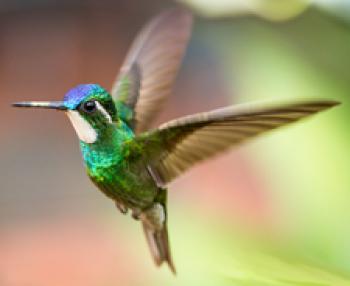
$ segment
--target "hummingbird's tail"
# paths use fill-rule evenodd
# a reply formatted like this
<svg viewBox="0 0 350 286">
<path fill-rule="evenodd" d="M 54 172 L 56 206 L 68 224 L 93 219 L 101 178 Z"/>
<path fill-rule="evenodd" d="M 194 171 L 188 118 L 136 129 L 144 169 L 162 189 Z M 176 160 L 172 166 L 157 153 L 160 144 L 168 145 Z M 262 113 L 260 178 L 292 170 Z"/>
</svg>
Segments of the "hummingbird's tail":
<svg viewBox="0 0 350 286">
<path fill-rule="evenodd" d="M 160 190 L 164 192 L 162 196 L 164 200 L 160 200 L 163 202 L 155 202 L 152 207 L 146 210 L 142 213 L 140 217 L 142 222 L 145 235 L 153 258 L 156 265 L 159 266 L 163 264 L 164 262 L 167 263 L 172 272 L 176 275 L 176 271 L 173 263 L 169 245 L 167 225 L 167 217 L 165 199 L 166 194 L 166 190 Z"/>
<path fill-rule="evenodd" d="M 167 226 L 165 224 L 161 230 L 156 230 L 150 227 L 145 223 L 143 223 L 143 227 L 146 238 L 153 258 L 156 265 L 159 266 L 166 262 L 173 273 L 176 274 L 176 271 L 172 259 L 169 246 Z"/>
</svg>

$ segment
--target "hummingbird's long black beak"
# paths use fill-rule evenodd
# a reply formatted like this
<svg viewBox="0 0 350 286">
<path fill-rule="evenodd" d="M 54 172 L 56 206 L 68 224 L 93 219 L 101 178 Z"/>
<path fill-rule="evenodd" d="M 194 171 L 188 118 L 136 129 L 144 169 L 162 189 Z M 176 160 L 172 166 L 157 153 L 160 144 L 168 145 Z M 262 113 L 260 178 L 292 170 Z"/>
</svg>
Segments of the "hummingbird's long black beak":
<svg viewBox="0 0 350 286">
<path fill-rule="evenodd" d="M 60 101 L 46 102 L 39 102 L 31 101 L 29 102 L 20 102 L 14 103 L 11 105 L 15 107 L 34 108 L 52 109 L 59 110 L 67 110 L 67 108 L 64 104 L 64 103 Z"/>
</svg>

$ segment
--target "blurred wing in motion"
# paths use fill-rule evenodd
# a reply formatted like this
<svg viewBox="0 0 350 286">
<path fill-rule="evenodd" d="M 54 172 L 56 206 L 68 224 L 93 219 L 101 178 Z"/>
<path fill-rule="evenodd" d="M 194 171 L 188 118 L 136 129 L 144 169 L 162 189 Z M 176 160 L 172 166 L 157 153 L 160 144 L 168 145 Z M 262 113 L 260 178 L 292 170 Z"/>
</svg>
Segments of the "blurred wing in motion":
<svg viewBox="0 0 350 286">
<path fill-rule="evenodd" d="M 170 92 L 184 54 L 191 31 L 192 23 L 192 15 L 188 11 L 179 8 L 167 11 L 155 18 L 143 29 L 134 42 L 127 56 L 111 92 L 117 106 L 126 105 L 131 111 L 133 119 L 132 127 L 136 133 L 140 133 L 148 129 Z M 127 89 L 135 86 L 139 86 L 139 91 L 137 95 Z M 130 118 L 124 119 L 129 123 Z"/>
<path fill-rule="evenodd" d="M 265 132 L 293 122 L 336 105 L 339 102 L 329 101 L 310 101 L 308 102 L 298 103 L 275 107 L 266 108 L 261 108 L 251 105 L 246 108 L 229 107 L 208 112 L 187 116 L 161 125 L 159 129 L 142 134 L 135 139 L 135 147 L 138 145 L 140 156 L 147 159 L 150 163 L 150 169 L 154 177 L 159 185 L 163 185 L 169 182 L 184 172 L 195 164 L 229 148 Z"/>
</svg>

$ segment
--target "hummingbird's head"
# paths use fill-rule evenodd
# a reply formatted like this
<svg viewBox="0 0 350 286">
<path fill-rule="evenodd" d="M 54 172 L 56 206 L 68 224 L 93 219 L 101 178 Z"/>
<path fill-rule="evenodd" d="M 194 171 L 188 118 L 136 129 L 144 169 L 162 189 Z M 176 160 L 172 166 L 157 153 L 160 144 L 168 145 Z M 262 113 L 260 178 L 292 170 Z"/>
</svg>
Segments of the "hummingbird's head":
<svg viewBox="0 0 350 286">
<path fill-rule="evenodd" d="M 98 135 L 106 129 L 109 125 L 118 120 L 116 108 L 113 100 L 110 94 L 100 86 L 96 84 L 83 84 L 85 85 L 80 85 L 70 90 L 64 97 L 63 101 L 55 102 L 23 102 L 15 103 L 14 106 L 19 107 L 31 107 L 53 109 L 65 111 L 69 118 L 80 140 L 89 144 L 94 143 L 97 139 Z"/>
</svg>

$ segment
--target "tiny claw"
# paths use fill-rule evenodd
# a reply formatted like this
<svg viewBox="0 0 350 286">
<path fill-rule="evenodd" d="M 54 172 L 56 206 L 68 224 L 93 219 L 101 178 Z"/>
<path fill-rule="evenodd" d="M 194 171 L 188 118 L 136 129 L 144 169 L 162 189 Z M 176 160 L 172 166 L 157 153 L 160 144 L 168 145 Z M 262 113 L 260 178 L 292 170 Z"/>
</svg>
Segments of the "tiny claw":
<svg viewBox="0 0 350 286">
<path fill-rule="evenodd" d="M 117 202 L 115 203 L 118 210 L 123 214 L 127 214 L 128 212 L 128 208 L 124 205 L 120 203 Z"/>
<path fill-rule="evenodd" d="M 140 220 L 141 211 L 139 210 L 134 210 L 136 209 L 133 210 L 131 215 L 133 219 L 138 220 Z"/>
</svg>

